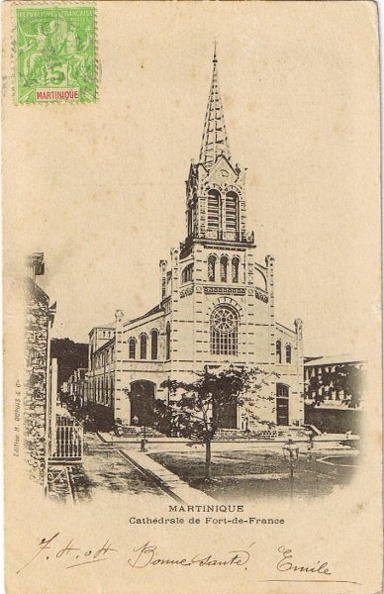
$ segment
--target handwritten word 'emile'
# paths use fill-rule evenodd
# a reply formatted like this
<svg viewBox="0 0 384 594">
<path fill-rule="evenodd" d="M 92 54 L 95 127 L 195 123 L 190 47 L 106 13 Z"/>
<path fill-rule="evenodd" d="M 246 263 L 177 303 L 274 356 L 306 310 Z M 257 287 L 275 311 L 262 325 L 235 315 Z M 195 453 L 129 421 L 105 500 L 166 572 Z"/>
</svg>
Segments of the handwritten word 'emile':
<svg viewBox="0 0 384 594">
<path fill-rule="evenodd" d="M 332 574 L 328 565 L 328 562 L 324 562 L 318 561 L 314 564 L 304 565 L 294 563 L 293 558 L 292 550 L 283 546 L 278 547 L 278 552 L 282 555 L 276 565 L 277 570 L 281 572 L 285 572 L 289 571 L 307 573 L 313 573 L 330 576 Z"/>
</svg>

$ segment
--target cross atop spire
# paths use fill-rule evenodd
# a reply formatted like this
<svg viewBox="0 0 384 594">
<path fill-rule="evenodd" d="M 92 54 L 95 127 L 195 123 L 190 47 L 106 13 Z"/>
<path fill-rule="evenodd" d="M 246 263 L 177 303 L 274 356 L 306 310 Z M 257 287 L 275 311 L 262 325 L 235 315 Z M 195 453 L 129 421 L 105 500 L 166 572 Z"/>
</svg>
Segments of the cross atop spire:
<svg viewBox="0 0 384 594">
<path fill-rule="evenodd" d="M 220 154 L 224 154 L 230 160 L 230 152 L 226 130 L 223 108 L 219 89 L 217 67 L 217 44 L 215 39 L 214 45 L 213 68 L 212 81 L 209 96 L 206 116 L 204 126 L 200 156 L 200 162 L 204 164 L 208 169 L 213 165 Z"/>
</svg>

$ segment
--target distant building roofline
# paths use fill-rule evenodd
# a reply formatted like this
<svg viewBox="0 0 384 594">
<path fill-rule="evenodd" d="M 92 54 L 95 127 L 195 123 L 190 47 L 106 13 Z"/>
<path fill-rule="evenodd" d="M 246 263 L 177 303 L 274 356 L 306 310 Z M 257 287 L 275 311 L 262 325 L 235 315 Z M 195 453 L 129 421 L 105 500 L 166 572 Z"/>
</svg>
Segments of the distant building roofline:
<svg viewBox="0 0 384 594">
<path fill-rule="evenodd" d="M 94 326 L 89 332 L 88 335 L 90 336 L 94 331 L 99 329 L 102 330 L 115 330 L 115 323 L 111 323 L 107 324 Z"/>
<path fill-rule="evenodd" d="M 346 363 L 362 363 L 367 360 L 363 357 L 359 357 L 355 355 L 349 354 L 341 354 L 339 355 L 326 355 L 314 356 L 310 357 L 308 356 L 304 357 L 304 365 L 326 365 Z"/>
</svg>

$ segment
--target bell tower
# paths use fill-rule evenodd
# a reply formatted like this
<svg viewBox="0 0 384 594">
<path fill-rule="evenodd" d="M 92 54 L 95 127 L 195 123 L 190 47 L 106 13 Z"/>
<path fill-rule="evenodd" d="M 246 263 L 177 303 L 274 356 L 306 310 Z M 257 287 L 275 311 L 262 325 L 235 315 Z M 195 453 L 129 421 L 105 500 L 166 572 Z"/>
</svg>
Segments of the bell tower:
<svg viewBox="0 0 384 594">
<path fill-rule="evenodd" d="M 217 53 L 215 48 L 213 62 L 213 70 L 199 158 L 198 163 L 192 161 L 186 186 L 186 200 L 187 238 L 182 247 L 182 251 L 188 250 L 194 243 L 226 244 L 230 243 L 253 245 L 253 234 L 246 233 L 245 172 L 237 163 L 233 163 L 229 145 L 218 79 L 218 66 Z"/>
</svg>

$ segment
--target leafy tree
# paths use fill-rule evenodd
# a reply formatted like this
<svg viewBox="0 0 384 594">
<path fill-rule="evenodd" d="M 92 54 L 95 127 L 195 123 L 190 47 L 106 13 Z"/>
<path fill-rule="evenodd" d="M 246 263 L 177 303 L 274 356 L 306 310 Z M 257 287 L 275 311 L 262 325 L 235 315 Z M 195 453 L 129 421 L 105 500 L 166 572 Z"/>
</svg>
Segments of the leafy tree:
<svg viewBox="0 0 384 594">
<path fill-rule="evenodd" d="M 58 380 L 59 386 L 70 378 L 74 371 L 80 367 L 87 368 L 88 366 L 88 344 L 84 343 L 77 343 L 67 338 L 62 339 L 54 338 L 51 341 L 51 356 L 58 359 Z"/>
<path fill-rule="evenodd" d="M 213 374 L 206 366 L 205 371 L 196 374 L 197 379 L 192 382 L 169 380 L 162 383 L 162 387 L 168 388 L 170 397 L 170 404 L 158 400 L 155 409 L 157 429 L 168 427 L 168 433 L 190 438 L 205 446 L 205 479 L 211 479 L 211 443 L 220 425 L 220 417 L 225 406 L 232 405 L 241 406 L 247 411 L 247 415 L 258 423 L 272 427 L 275 423 L 261 418 L 257 410 L 264 404 L 275 400 L 272 396 L 263 394 L 263 387 L 268 385 L 267 379 L 268 373 L 256 368 L 249 370 L 232 366 Z"/>
</svg>

